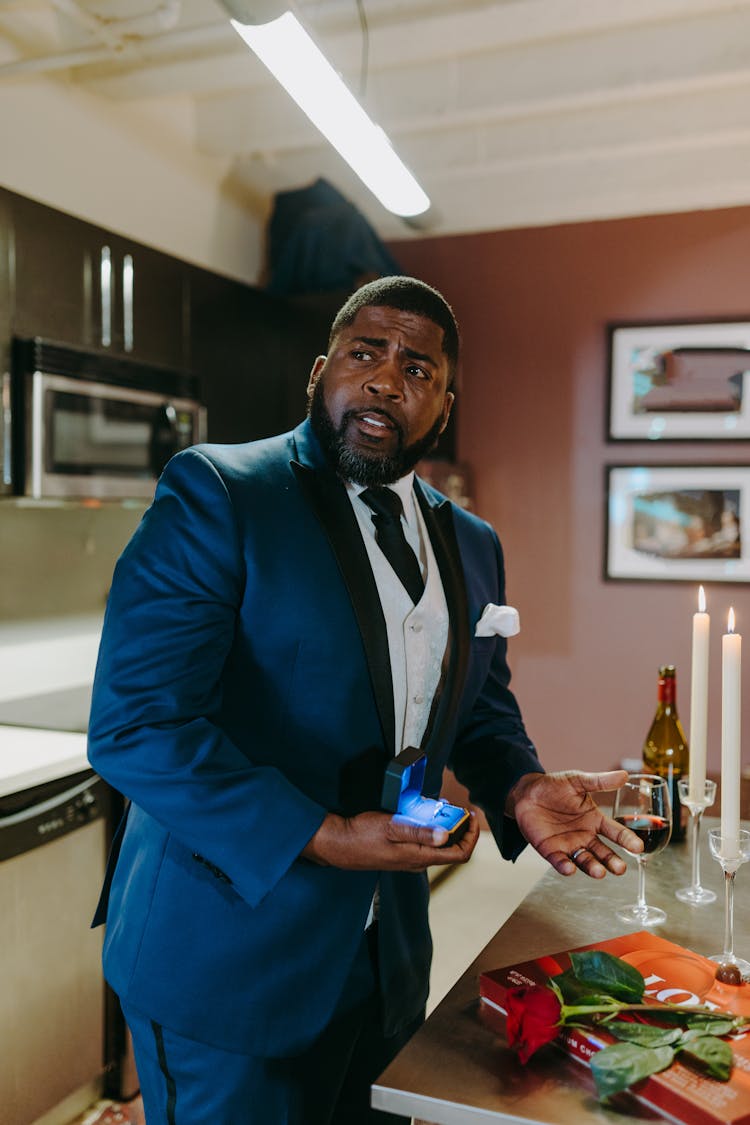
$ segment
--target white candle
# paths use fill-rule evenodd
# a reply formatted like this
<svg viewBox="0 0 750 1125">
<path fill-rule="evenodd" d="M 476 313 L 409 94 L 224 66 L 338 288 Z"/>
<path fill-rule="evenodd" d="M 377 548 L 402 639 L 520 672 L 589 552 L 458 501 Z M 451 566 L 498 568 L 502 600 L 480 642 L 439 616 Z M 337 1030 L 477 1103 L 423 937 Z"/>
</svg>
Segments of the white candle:
<svg viewBox="0 0 750 1125">
<path fill-rule="evenodd" d="M 698 603 L 698 612 L 693 615 L 691 689 L 690 742 L 689 751 L 689 797 L 692 802 L 698 803 L 704 800 L 707 749 L 708 685 L 710 617 L 706 611 L 705 592 L 702 584 L 699 588 Z"/>
<path fill-rule="evenodd" d="M 730 608 L 728 618 L 728 632 L 722 636 L 722 742 L 721 765 L 721 820 L 722 852 L 725 859 L 739 856 L 740 761 L 740 724 L 741 712 L 740 697 L 741 675 L 741 635 L 734 632 L 734 611 Z"/>
</svg>

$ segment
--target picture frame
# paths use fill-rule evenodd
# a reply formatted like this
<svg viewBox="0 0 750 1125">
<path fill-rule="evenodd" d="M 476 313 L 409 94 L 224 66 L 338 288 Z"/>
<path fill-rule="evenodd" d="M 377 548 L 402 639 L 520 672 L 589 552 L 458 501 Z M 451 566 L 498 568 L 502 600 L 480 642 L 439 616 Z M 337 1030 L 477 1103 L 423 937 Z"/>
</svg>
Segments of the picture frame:
<svg viewBox="0 0 750 1125">
<path fill-rule="evenodd" d="M 750 465 L 610 465 L 606 467 L 606 532 L 604 578 L 608 580 L 685 581 L 742 583 L 750 581 Z"/>
<path fill-rule="evenodd" d="M 609 326 L 608 438 L 613 441 L 666 441 L 737 440 L 750 438 L 750 322 L 732 320 L 696 323 L 648 324 L 644 325 L 622 324 Z"/>
</svg>

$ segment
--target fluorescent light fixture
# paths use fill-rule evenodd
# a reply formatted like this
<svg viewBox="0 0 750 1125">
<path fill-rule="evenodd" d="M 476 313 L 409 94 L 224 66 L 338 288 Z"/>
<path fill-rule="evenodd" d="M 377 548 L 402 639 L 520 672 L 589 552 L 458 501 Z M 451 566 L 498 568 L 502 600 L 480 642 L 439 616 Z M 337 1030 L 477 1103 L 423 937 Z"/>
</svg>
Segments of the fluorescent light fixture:
<svg viewBox="0 0 750 1125">
<path fill-rule="evenodd" d="M 410 217 L 425 213 L 431 201 L 394 151 L 385 132 L 373 123 L 292 12 L 286 11 L 281 17 L 264 24 L 250 26 L 232 18 L 231 25 L 287 91 L 308 117 L 386 208 L 399 216 Z"/>
</svg>

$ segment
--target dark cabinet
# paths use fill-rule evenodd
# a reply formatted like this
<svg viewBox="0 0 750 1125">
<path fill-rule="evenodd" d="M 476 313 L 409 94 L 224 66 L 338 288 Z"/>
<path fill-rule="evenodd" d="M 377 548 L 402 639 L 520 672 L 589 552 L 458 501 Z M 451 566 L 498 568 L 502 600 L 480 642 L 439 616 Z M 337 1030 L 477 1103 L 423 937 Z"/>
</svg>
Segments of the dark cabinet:
<svg viewBox="0 0 750 1125">
<path fill-rule="evenodd" d="M 330 324 L 347 294 L 333 293 L 300 298 L 283 298 L 270 295 L 264 291 L 196 269 L 191 280 L 193 370 L 200 376 L 207 409 L 209 441 L 240 442 L 262 438 L 293 429 L 306 415 L 309 376 L 315 357 L 326 352 Z"/>
<path fill-rule="evenodd" d="M 286 389 L 286 408 L 290 426 L 297 424 L 305 415 L 307 402 L 306 390 L 314 360 L 319 355 L 327 353 L 329 330 L 337 312 L 348 296 L 344 291 L 285 298 L 283 302 L 288 329 L 284 336 L 284 366 Z"/>
<path fill-rule="evenodd" d="M 109 250 L 111 266 L 111 299 L 110 342 L 107 346 L 114 352 L 148 362 L 186 370 L 190 368 L 190 314 L 189 269 L 183 261 L 154 249 L 101 231 L 102 246 Z"/>
<path fill-rule="evenodd" d="M 12 333 L 23 337 L 34 336 L 180 369 L 190 368 L 190 352 L 188 267 L 183 261 L 27 198 L 7 192 L 3 194 L 9 214 Z"/>
<path fill-rule="evenodd" d="M 192 369 L 200 378 L 207 415 L 208 439 L 215 442 L 243 442 L 282 432 L 288 427 L 287 389 L 284 362 L 284 338 L 293 328 L 286 317 L 281 303 L 261 290 L 198 268 L 191 271 L 191 339 Z M 302 410 L 294 422 L 304 415 Z"/>
<path fill-rule="evenodd" d="M 11 336 L 39 338 L 197 374 L 200 378 L 202 399 L 207 409 L 208 440 L 219 442 L 245 442 L 283 432 L 296 426 L 306 415 L 306 390 L 314 357 L 327 351 L 329 327 L 348 292 L 332 292 L 292 298 L 273 296 L 263 290 L 189 264 L 177 258 L 0 187 L 0 331 L 6 360 Z M 453 422 L 440 441 L 438 455 L 451 457 L 454 447 Z M 0 394 L 6 394 L 1 375 L 8 362 L 0 366 Z M 9 443 L 5 442 L 4 463 L 9 460 Z"/>
<path fill-rule="evenodd" d="M 14 334 L 20 336 L 41 336 L 57 341 L 90 347 L 95 345 L 96 324 L 99 314 L 96 301 L 97 289 L 97 232 L 89 224 L 24 197 L 10 196 L 10 211 L 12 328 Z"/>
</svg>

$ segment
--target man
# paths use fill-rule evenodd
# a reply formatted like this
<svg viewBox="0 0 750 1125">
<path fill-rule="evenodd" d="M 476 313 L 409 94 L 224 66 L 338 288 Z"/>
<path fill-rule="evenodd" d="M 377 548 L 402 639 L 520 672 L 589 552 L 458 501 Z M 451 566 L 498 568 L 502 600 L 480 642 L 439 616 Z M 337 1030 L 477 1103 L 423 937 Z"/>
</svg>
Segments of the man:
<svg viewBox="0 0 750 1125">
<path fill-rule="evenodd" d="M 564 875 L 580 868 L 594 878 L 626 869 L 601 836 L 640 851 L 636 837 L 600 814 L 589 792 L 621 785 L 625 773 L 544 775 L 510 689 L 504 639 L 474 634 L 485 607 L 505 602 L 502 551 L 493 529 L 419 482 L 412 470 L 449 421 L 459 338 L 451 309 L 436 291 L 413 279 L 394 277 L 373 282 L 354 293 L 333 322 L 327 355 L 311 369 L 309 418 L 292 433 L 248 445 L 198 447 L 175 456 L 162 475 L 153 504 L 117 565 L 105 621 L 90 723 L 90 762 L 131 803 L 109 889 L 104 964 L 132 1030 L 148 1125 L 338 1125 L 401 1120 L 369 1110 L 369 1086 L 423 1019 L 431 952 L 427 915 L 427 866 L 468 861 L 477 839 L 476 818 L 457 844 L 443 831 L 397 823 L 380 805 L 385 767 L 404 746 L 422 747 L 428 757 L 424 794 L 437 796 L 446 762 L 484 809 L 504 857 L 516 858 L 527 839 Z M 389 519 L 380 488 L 391 484 L 386 504 L 404 508 Z M 402 561 L 386 558 L 395 537 Z"/>
</svg>

